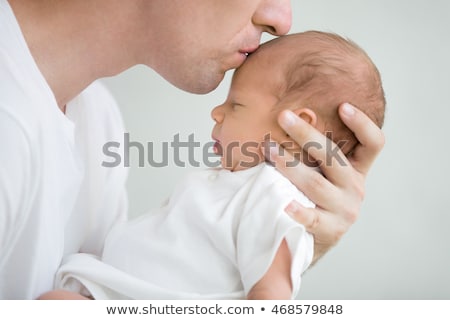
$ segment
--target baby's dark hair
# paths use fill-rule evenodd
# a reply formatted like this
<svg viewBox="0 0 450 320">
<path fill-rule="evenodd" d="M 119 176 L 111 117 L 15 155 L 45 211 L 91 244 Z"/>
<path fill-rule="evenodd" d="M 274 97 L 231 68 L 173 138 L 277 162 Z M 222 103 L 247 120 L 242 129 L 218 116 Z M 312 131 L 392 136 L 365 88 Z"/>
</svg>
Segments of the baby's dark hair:
<svg viewBox="0 0 450 320">
<path fill-rule="evenodd" d="M 298 34 L 294 34 L 279 38 L 273 41 L 293 41 L 293 49 L 298 38 L 303 40 L 298 43 L 299 49 L 285 66 L 285 84 L 281 91 L 280 101 L 288 97 L 303 107 L 309 108 L 316 112 L 325 124 L 325 131 L 331 131 L 333 142 L 346 141 L 347 146 L 345 153 L 350 154 L 358 142 L 355 136 L 342 122 L 338 114 L 338 108 L 343 102 L 348 102 L 364 112 L 381 128 L 384 122 L 385 106 L 385 98 L 380 75 L 378 70 L 367 54 L 357 45 L 353 42 L 335 34 L 316 31 L 310 31 Z"/>
</svg>

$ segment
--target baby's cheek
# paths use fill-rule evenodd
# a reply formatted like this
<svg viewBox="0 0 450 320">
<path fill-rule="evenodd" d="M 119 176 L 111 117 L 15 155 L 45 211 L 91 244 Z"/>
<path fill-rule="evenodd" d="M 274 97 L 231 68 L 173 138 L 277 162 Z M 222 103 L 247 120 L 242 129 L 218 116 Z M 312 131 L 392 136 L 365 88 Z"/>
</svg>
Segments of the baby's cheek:
<svg viewBox="0 0 450 320">
<path fill-rule="evenodd" d="M 254 143 L 243 145 L 243 147 L 239 154 L 240 166 L 247 168 L 253 167 L 264 161 L 265 158 L 261 149 L 261 144 L 256 142 L 252 142 Z"/>
</svg>

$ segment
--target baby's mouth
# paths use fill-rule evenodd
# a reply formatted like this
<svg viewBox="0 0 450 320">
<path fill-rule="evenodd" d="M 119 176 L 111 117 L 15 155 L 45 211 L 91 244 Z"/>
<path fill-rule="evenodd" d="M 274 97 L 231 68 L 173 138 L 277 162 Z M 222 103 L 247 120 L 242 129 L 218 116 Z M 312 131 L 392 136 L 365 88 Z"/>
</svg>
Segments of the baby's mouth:
<svg viewBox="0 0 450 320">
<path fill-rule="evenodd" d="M 222 156 L 223 154 L 222 145 L 221 147 L 220 141 L 216 140 L 213 146 L 213 152 L 218 155 Z"/>
</svg>

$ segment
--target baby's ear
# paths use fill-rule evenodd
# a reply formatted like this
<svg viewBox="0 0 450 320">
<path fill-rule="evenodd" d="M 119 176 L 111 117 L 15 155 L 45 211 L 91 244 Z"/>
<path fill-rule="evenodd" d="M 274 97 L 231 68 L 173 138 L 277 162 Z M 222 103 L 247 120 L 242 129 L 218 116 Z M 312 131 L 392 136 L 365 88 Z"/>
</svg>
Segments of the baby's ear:
<svg viewBox="0 0 450 320">
<path fill-rule="evenodd" d="M 299 109 L 292 110 L 295 114 L 314 127 L 316 127 L 317 123 L 317 116 L 315 112 L 312 109 L 308 108 L 297 108 Z"/>
</svg>

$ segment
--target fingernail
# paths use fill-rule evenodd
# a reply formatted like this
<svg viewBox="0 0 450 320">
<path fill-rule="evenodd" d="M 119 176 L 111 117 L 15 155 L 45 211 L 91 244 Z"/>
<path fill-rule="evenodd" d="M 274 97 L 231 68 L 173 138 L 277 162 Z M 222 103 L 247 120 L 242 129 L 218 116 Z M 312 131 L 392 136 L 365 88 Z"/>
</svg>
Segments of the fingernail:
<svg viewBox="0 0 450 320">
<path fill-rule="evenodd" d="M 282 124 L 286 126 L 287 127 L 292 126 L 296 123 L 297 117 L 292 111 L 286 110 L 283 114 L 282 120 Z"/>
<path fill-rule="evenodd" d="M 298 210 L 298 204 L 294 201 L 292 201 L 285 209 L 286 213 L 290 216 L 292 217 L 294 213 L 296 213 Z"/>
<path fill-rule="evenodd" d="M 346 116 L 350 116 L 349 117 L 354 115 L 355 113 L 355 111 L 353 106 L 347 103 L 346 102 L 343 106 L 343 112 Z"/>
</svg>

